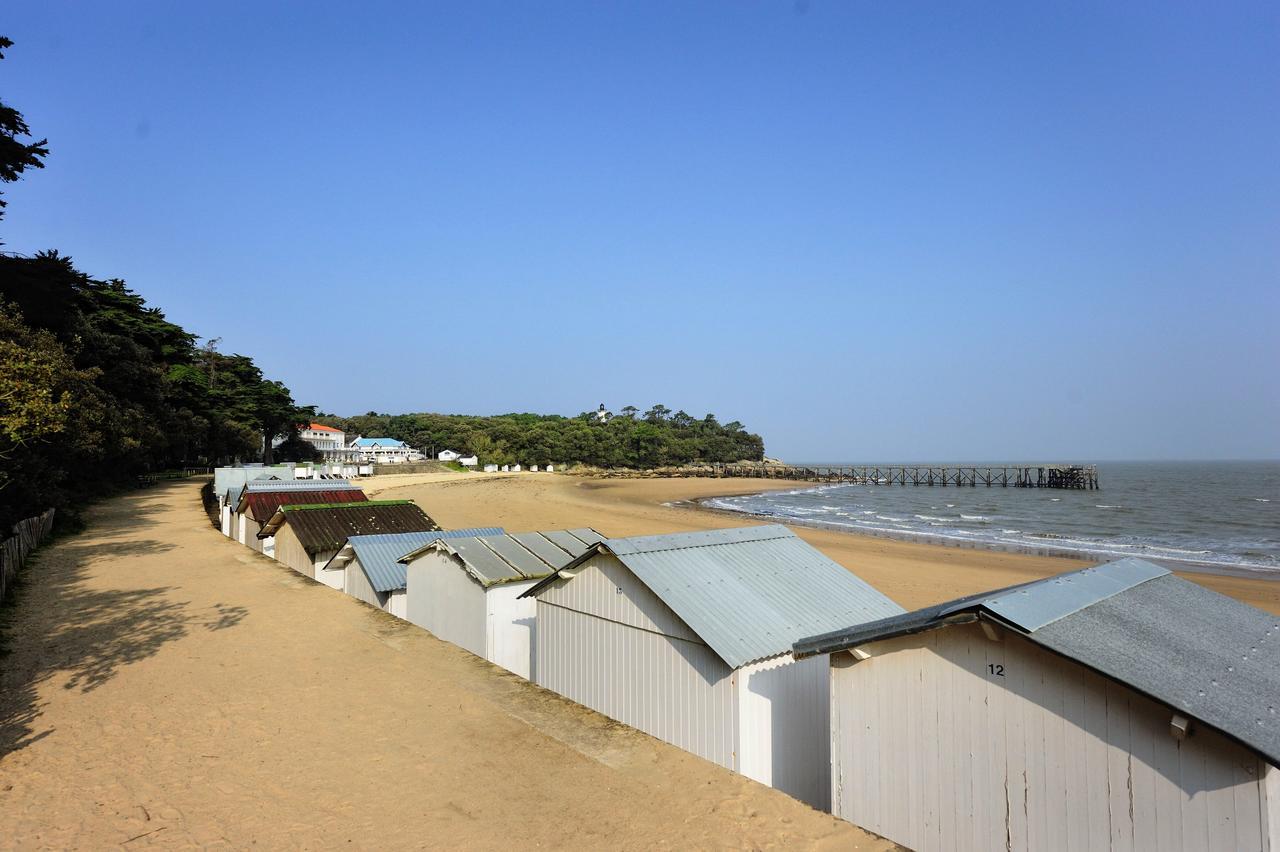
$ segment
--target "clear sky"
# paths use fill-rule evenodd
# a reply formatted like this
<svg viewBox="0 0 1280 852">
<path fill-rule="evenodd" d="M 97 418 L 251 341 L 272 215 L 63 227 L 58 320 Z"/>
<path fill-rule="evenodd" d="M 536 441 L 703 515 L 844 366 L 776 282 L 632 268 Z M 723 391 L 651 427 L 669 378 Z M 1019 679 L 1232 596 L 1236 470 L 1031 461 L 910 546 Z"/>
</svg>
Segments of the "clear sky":
<svg viewBox="0 0 1280 852">
<path fill-rule="evenodd" d="M 254 358 L 302 401 L 328 411 L 559 412 L 655 403 L 742 421 L 765 436 L 768 453 L 799 461 L 1280 457 L 1280 3 L 1193 3 L 512 2 L 432 4 L 47 2 L 12 5 L 0 26 L 16 43 L 0 66 L 0 92 L 51 145 L 47 168 L 4 190 L 10 206 L 0 231 L 7 250 L 61 249 L 92 275 L 122 278 L 179 323 Z"/>
</svg>

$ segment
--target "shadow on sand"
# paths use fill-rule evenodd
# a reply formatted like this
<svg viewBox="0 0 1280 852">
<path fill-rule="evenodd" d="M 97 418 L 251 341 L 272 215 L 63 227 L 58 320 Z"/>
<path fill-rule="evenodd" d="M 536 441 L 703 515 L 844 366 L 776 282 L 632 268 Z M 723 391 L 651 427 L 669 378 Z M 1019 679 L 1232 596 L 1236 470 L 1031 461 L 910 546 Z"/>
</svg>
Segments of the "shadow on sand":
<svg viewBox="0 0 1280 852">
<path fill-rule="evenodd" d="M 36 551 L 23 570 L 14 596 L 0 607 L 0 759 L 51 734 L 52 728 L 40 730 L 39 686 L 52 678 L 65 689 L 89 693 L 115 677 L 120 668 L 155 655 L 161 647 L 196 630 L 221 630 L 236 626 L 248 613 L 243 607 L 222 605 L 196 609 L 171 597 L 173 586 L 97 590 L 84 583 L 94 562 L 108 559 L 116 562 L 167 553 L 176 546 L 157 540 L 132 538 L 156 511 L 173 504 L 157 498 L 160 488 L 145 495 L 129 495 L 100 507 L 87 531 Z"/>
</svg>

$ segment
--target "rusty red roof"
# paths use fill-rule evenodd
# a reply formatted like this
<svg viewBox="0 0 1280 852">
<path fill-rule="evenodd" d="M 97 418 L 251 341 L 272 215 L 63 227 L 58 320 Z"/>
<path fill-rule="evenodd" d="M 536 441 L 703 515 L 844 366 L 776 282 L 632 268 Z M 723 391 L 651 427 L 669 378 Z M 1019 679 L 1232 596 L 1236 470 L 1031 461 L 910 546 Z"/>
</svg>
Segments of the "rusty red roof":
<svg viewBox="0 0 1280 852">
<path fill-rule="evenodd" d="M 311 423 L 306 428 L 315 431 L 320 431 L 339 432 L 343 431 L 323 424 Z"/>
<path fill-rule="evenodd" d="M 243 495 L 237 511 L 248 515 L 258 522 L 260 526 L 268 520 L 284 505 L 305 504 L 338 504 L 354 502 L 367 502 L 368 498 L 362 490 L 356 489 L 330 490 L 315 490 L 247 492 Z"/>
<path fill-rule="evenodd" d="M 311 505 L 307 504 L 282 506 L 262 528 L 258 535 L 261 539 L 274 534 L 287 522 L 306 551 L 312 554 L 326 550 L 339 550 L 350 536 L 440 530 L 439 526 L 415 504 L 407 500 L 394 501 L 372 501 L 334 505 Z"/>
</svg>

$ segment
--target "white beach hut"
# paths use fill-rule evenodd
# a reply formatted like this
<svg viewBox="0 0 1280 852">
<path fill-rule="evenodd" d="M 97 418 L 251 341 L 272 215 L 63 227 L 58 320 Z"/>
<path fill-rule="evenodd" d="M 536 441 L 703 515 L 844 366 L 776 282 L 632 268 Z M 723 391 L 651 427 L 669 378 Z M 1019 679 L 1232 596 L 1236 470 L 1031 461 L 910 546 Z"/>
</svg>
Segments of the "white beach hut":
<svg viewBox="0 0 1280 852">
<path fill-rule="evenodd" d="M 965 599 L 803 640 L 794 647 L 797 656 L 829 654 L 832 697 L 830 725 L 834 814 L 915 850 L 1062 849 L 1237 850 L 1280 849 L 1280 618 L 1234 601 L 1141 560 L 1125 560 Z"/>
<path fill-rule="evenodd" d="M 499 468 L 497 464 L 487 464 L 483 466 L 484 472 L 497 472 Z"/>
<path fill-rule="evenodd" d="M 407 566 L 408 619 L 436 635 L 528 680 L 532 677 L 536 644 L 535 600 L 521 597 L 535 582 L 549 576 L 604 539 L 592 529 L 569 530 L 443 539 L 427 543 L 402 557 Z"/>
<path fill-rule="evenodd" d="M 400 618 L 406 618 L 406 567 L 397 560 L 405 554 L 441 538 L 455 538 L 502 534 L 501 528 L 478 528 L 452 531 L 430 531 L 350 536 L 338 552 L 318 571 L 317 578 L 321 582 Z"/>
<path fill-rule="evenodd" d="M 237 526 L 233 517 L 241 491 L 246 482 L 263 479 L 286 480 L 294 480 L 294 468 L 290 466 L 270 466 L 259 465 L 229 466 L 216 468 L 214 474 L 214 491 L 219 503 L 221 532 L 228 537 L 235 538 L 237 533 Z"/>
<path fill-rule="evenodd" d="M 606 540 L 525 593 L 537 600 L 536 683 L 643 731 L 824 809 L 829 799 L 827 660 L 792 661 L 791 643 L 814 632 L 813 626 L 872 621 L 903 612 L 895 603 L 779 525 L 757 527 Z"/>
</svg>

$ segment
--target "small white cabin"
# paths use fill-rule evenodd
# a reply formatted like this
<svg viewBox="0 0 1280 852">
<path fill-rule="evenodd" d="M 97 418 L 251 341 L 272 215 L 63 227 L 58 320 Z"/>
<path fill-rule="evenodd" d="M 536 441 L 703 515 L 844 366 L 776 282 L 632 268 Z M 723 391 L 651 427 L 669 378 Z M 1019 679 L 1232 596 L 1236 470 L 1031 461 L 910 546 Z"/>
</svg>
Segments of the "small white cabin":
<svg viewBox="0 0 1280 852">
<path fill-rule="evenodd" d="M 779 525 L 606 540 L 525 594 L 537 599 L 536 683 L 681 748 L 824 809 L 830 799 L 827 660 L 792 661 L 790 646 L 813 626 L 872 621 L 903 612 L 895 603 Z"/>
<path fill-rule="evenodd" d="M 463 456 L 457 459 L 458 463 L 466 467 L 474 467 L 478 465 L 478 457 L 474 455 L 469 456 Z"/>
<path fill-rule="evenodd" d="M 486 464 L 483 469 L 485 473 L 497 472 L 499 469 L 498 465 L 494 464 Z"/>
<path fill-rule="evenodd" d="M 438 539 L 502 534 L 501 528 L 478 528 L 452 531 L 430 531 L 350 536 L 341 548 L 318 572 L 317 579 L 323 583 L 402 619 L 407 618 L 405 566 L 396 560 Z"/>
<path fill-rule="evenodd" d="M 540 579 L 550 576 L 604 538 L 591 529 L 569 530 L 443 539 L 425 544 L 400 559 L 407 564 L 408 620 L 438 636 L 526 679 L 533 677 L 536 649 L 535 601 L 519 597 Z"/>
<path fill-rule="evenodd" d="M 439 452 L 437 458 L 440 461 L 450 462 L 459 460 L 461 457 L 461 453 L 448 449 L 446 449 Z"/>
<path fill-rule="evenodd" d="M 1056 849 L 1231 850 L 1280 849 L 1280 653 L 1280 619 L 1201 587 L 1140 559 L 1123 560 L 806 639 L 796 644 L 795 655 L 829 654 L 831 690 L 832 813 L 902 845 L 918 850 Z"/>
</svg>

